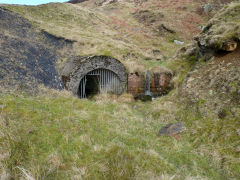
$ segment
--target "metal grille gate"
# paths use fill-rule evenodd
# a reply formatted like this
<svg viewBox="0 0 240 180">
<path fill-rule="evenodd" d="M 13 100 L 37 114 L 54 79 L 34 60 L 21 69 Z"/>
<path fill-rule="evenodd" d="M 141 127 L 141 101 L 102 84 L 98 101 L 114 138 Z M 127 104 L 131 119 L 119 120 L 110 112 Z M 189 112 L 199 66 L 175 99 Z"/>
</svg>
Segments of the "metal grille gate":
<svg viewBox="0 0 240 180">
<path fill-rule="evenodd" d="M 97 69 L 90 72 L 81 79 L 79 87 L 79 94 L 80 98 L 87 98 L 88 95 L 86 91 L 86 86 L 88 82 L 88 78 L 89 76 L 93 76 L 97 77 L 98 81 L 97 86 L 98 84 L 98 93 L 109 93 L 120 94 L 122 90 L 121 87 L 121 85 L 119 77 L 113 72 L 109 70 L 105 69 Z"/>
</svg>

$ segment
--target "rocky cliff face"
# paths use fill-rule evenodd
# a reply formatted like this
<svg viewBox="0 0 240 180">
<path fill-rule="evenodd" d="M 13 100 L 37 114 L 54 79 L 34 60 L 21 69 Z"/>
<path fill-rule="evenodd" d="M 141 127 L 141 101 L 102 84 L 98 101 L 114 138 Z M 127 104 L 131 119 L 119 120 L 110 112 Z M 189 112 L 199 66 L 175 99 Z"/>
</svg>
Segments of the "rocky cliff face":
<svg viewBox="0 0 240 180">
<path fill-rule="evenodd" d="M 179 94 L 183 97 L 187 97 L 190 101 L 200 103 L 205 111 L 214 109 L 218 111 L 221 109 L 228 108 L 231 106 L 240 106 L 240 31 L 240 3 L 233 3 L 226 7 L 210 21 L 200 34 L 195 38 L 196 42 L 185 49 L 182 49 L 184 58 L 188 59 L 195 58 L 195 66 L 192 71 L 188 73 L 186 78 L 180 88 Z"/>
<path fill-rule="evenodd" d="M 71 46 L 71 42 L 66 41 L 62 39 L 57 38 L 45 32 L 40 32 L 35 30 L 28 21 L 12 12 L 9 11 L 3 8 L 0 8 L 0 54 L 0 81 L 1 87 L 9 87 L 9 89 L 17 88 L 24 89 L 35 89 L 37 85 L 42 84 L 48 87 L 56 89 L 62 89 L 62 83 L 59 77 L 56 67 L 56 61 L 60 57 L 57 51 L 62 48 L 67 46 Z"/>
</svg>

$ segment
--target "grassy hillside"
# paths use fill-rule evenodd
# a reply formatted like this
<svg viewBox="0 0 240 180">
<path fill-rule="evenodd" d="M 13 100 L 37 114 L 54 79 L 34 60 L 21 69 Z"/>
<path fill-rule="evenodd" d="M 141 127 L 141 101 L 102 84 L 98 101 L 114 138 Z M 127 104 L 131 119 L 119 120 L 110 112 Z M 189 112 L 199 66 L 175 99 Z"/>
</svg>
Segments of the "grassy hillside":
<svg viewBox="0 0 240 180">
<path fill-rule="evenodd" d="M 202 4 L 198 1 L 193 0 L 169 1 L 165 0 L 133 1 L 123 1 L 111 4 L 97 4 L 92 0 L 77 4 L 50 4 L 38 6 L 4 6 L 9 9 L 20 14 L 31 22 L 38 31 L 43 30 L 57 36 L 76 41 L 73 46 L 74 53 L 82 55 L 87 54 L 102 54 L 114 56 L 120 60 L 128 67 L 129 71 L 141 70 L 158 66 L 165 66 L 173 70 L 174 76 L 174 89 L 168 95 L 146 103 L 133 100 L 131 95 L 125 94 L 118 97 L 102 94 L 90 100 L 81 100 L 64 91 L 55 91 L 36 86 L 37 91 L 33 93 L 17 92 L 0 88 L 0 155 L 0 179 L 119 179 L 172 179 L 176 180 L 207 179 L 223 180 L 228 179 L 240 179 L 240 144 L 239 67 L 239 48 L 234 52 L 223 54 L 217 52 L 217 58 L 212 53 L 209 61 L 199 56 L 201 48 L 192 46 L 183 48 L 175 58 L 171 58 L 177 49 L 183 47 L 173 43 L 174 38 L 188 42 L 198 32 L 197 28 L 212 15 L 201 14 L 199 8 Z M 239 19 L 239 5 L 234 3 L 221 11 L 211 22 L 216 24 L 207 29 L 208 35 L 219 36 L 221 26 L 224 38 L 219 39 L 226 41 L 225 37 L 236 40 L 239 46 L 238 34 L 231 34 L 232 30 L 238 33 Z M 187 129 L 179 139 L 157 135 L 160 128 L 169 123 L 183 122 Z M 63 57 L 58 61 L 60 65 L 69 55 L 68 49 L 64 49 L 59 52 Z M 202 31 L 200 38 L 209 38 Z M 155 31 L 159 24 L 160 31 Z M 177 9 L 181 15 L 174 13 Z M 232 26 L 231 19 L 236 23 Z"/>
<path fill-rule="evenodd" d="M 239 120 L 229 118 L 224 121 L 214 121 L 210 118 L 197 116 L 193 110 L 187 112 L 180 109 L 172 99 L 168 97 L 146 104 L 132 101 L 129 95 L 123 95 L 119 98 L 102 96 L 96 97 L 95 101 L 81 100 L 74 98 L 63 92 L 61 93 L 48 91 L 36 96 L 7 94 L 1 94 L 0 103 L 1 107 L 0 116 L 0 132 L 1 156 L 0 173 L 2 177 L 9 176 L 18 179 L 22 177 L 26 179 L 124 179 L 218 179 L 239 178 L 239 158 L 235 147 L 239 141 L 235 127 L 239 127 Z M 188 129 L 179 141 L 170 137 L 157 137 L 157 133 L 160 127 L 169 122 L 175 122 L 175 118 L 184 121 Z M 224 123 L 231 120 L 231 125 Z M 220 136 L 227 132 L 228 136 Z"/>
<path fill-rule="evenodd" d="M 152 0 L 142 4 L 136 4 L 133 2 L 123 1 L 101 6 L 92 1 L 88 1 L 78 4 L 71 4 L 67 3 L 63 4 L 55 3 L 38 6 L 7 6 L 7 8 L 20 14 L 34 24 L 38 29 L 42 29 L 54 35 L 72 40 L 77 41 L 74 46 L 75 53 L 79 55 L 95 54 L 112 56 L 120 60 L 128 67 L 129 71 L 142 70 L 161 65 L 170 57 L 175 54 L 180 45 L 176 45 L 173 40 L 180 40 L 186 43 L 190 41 L 193 36 L 200 32 L 199 26 L 206 22 L 207 17 L 197 14 L 196 9 L 202 5 L 195 1 L 177 2 L 175 3 L 166 1 L 160 2 Z M 179 14 L 174 13 L 177 10 Z"/>
</svg>

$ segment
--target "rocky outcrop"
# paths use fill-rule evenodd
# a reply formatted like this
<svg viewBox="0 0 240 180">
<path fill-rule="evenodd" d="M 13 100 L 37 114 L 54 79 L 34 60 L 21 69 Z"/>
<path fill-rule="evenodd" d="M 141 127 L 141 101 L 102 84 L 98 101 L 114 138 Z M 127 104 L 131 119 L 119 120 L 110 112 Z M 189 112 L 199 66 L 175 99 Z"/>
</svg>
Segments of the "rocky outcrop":
<svg viewBox="0 0 240 180">
<path fill-rule="evenodd" d="M 226 51 L 234 51 L 237 47 L 240 35 L 240 20 L 239 22 L 240 14 L 239 16 L 240 10 L 240 3 L 231 3 L 225 7 L 216 15 L 215 15 L 203 29 L 203 30 L 199 35 L 194 38 L 196 41 L 197 48 L 199 49 L 199 55 L 208 57 L 209 58 L 205 60 L 207 60 L 212 56 L 213 56 L 221 50 Z"/>
<path fill-rule="evenodd" d="M 192 102 L 198 103 L 203 110 L 201 111 L 205 113 L 209 111 L 218 113 L 220 109 L 228 108 L 240 105 L 240 43 L 239 39 L 240 29 L 240 3 L 233 3 L 227 6 L 216 15 L 195 39 L 196 43 L 182 49 L 180 55 L 189 61 L 193 59 L 195 60 L 195 67 L 190 71 L 179 89 L 179 95 Z"/>
<path fill-rule="evenodd" d="M 226 54 L 216 57 L 210 61 L 207 62 L 203 65 L 197 65 L 194 71 L 188 73 L 188 76 L 184 82 L 181 88 L 181 95 L 187 96 L 195 102 L 209 99 L 213 99 L 215 103 L 222 106 L 226 105 L 230 103 L 235 103 L 240 104 L 240 47 L 238 49 L 231 53 Z"/>
</svg>

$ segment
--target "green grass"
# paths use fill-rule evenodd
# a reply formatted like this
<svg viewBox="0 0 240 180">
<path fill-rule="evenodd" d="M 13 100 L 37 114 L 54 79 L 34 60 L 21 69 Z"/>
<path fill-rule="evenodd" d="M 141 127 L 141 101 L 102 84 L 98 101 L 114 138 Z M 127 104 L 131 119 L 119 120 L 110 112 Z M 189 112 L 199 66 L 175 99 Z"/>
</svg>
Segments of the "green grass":
<svg viewBox="0 0 240 180">
<path fill-rule="evenodd" d="M 202 119 L 192 114 L 188 116 L 181 117 L 188 127 L 188 131 L 183 135 L 180 141 L 170 137 L 157 137 L 157 133 L 160 127 L 169 122 L 176 122 L 171 118 L 167 120 L 162 117 L 166 117 L 170 114 L 171 109 L 166 108 L 162 109 L 161 99 L 153 102 L 144 104 L 140 102 L 122 102 L 118 99 L 113 97 L 109 100 L 105 97 L 99 100 L 80 100 L 73 97 L 62 95 L 44 95 L 32 96 L 19 94 L 14 95 L 0 94 L 0 104 L 4 106 L 0 111 L 0 122 L 1 126 L 0 135 L 1 153 L 6 155 L 1 160 L 0 170 L 9 172 L 13 177 L 18 179 L 24 175 L 24 170 L 28 175 L 38 179 L 77 179 L 81 178 L 88 179 L 137 179 L 164 178 L 184 179 L 197 177 L 215 179 L 225 179 L 225 177 L 232 177 L 239 173 L 238 166 L 236 162 L 237 155 L 232 154 L 232 149 L 227 147 L 218 153 L 226 155 L 226 164 L 221 168 L 221 163 L 216 160 L 207 154 L 211 151 L 213 141 L 209 137 L 209 133 L 217 134 L 218 124 L 212 124 L 211 120 Z M 217 150 L 226 145 L 226 141 L 232 141 L 236 144 L 238 141 L 235 136 L 229 136 L 229 138 L 223 137 L 215 149 Z M 234 124 L 235 120 L 231 120 L 232 126 L 226 126 L 229 130 L 239 124 Z M 198 136 L 204 128 L 209 130 L 200 137 Z M 205 144 L 208 151 L 201 152 Z M 199 122 L 202 126 L 196 126 L 195 122 Z M 132 107 L 136 105 L 136 110 Z M 222 177 L 223 172 L 226 175 Z"/>
<path fill-rule="evenodd" d="M 237 149 L 240 145 L 240 118 L 240 108 L 233 104 L 225 108 L 226 118 L 221 119 L 217 117 L 215 112 L 202 111 L 205 107 L 206 99 L 201 99 L 195 103 L 182 100 L 176 89 L 168 95 L 147 103 L 137 102 L 119 97 L 102 95 L 92 100 L 81 100 L 62 92 L 47 92 L 31 95 L 19 93 L 10 94 L 0 93 L 0 180 L 8 174 L 15 179 L 120 179 L 218 179 L 239 179 L 240 155 Z M 33 23 L 37 28 L 46 29 L 50 33 L 83 42 L 84 53 L 105 54 L 119 57 L 126 56 L 125 63 L 133 69 L 142 69 L 142 65 L 146 68 L 152 68 L 156 66 L 165 66 L 172 70 L 175 75 L 174 79 L 176 87 L 180 86 L 187 74 L 194 66 L 198 58 L 197 56 L 183 57 L 170 61 L 142 60 L 147 57 L 145 46 L 149 46 L 159 39 L 142 42 L 143 36 L 135 35 L 128 36 L 130 43 L 124 43 L 111 37 L 116 37 L 112 28 L 105 24 L 108 20 L 102 21 L 104 16 L 94 17 L 97 15 L 85 9 L 63 4 L 53 4 L 35 7 L 19 6 L 9 6 L 8 8 L 22 15 Z M 160 128 L 169 123 L 183 121 L 188 129 L 179 141 L 171 137 L 158 137 L 157 134 Z M 176 49 L 173 43 L 165 41 L 164 46 L 158 43 L 152 47 L 162 51 L 166 48 L 166 55 L 173 53 Z M 95 23 L 103 29 L 108 27 L 105 35 L 95 31 Z M 232 96 L 236 96 L 234 91 Z"/>
</svg>

